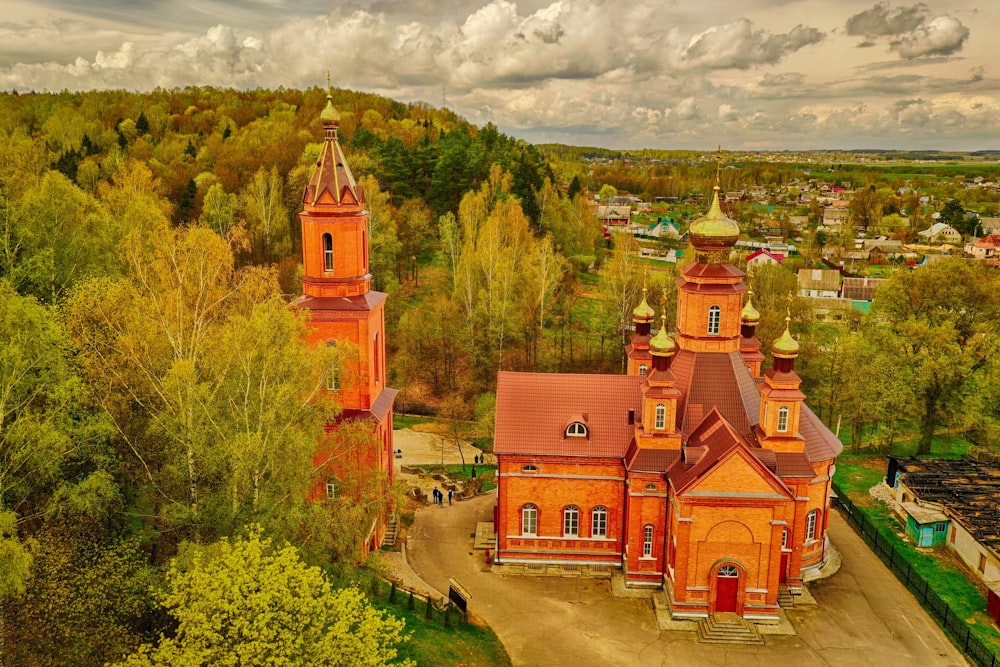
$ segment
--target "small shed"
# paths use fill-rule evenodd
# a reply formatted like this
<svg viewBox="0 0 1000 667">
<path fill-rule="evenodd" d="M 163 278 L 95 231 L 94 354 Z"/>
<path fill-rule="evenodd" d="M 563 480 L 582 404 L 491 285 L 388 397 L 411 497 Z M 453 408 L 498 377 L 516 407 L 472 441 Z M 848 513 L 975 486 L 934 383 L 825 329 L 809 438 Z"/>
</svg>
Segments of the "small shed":
<svg viewBox="0 0 1000 667">
<path fill-rule="evenodd" d="M 905 502 L 901 505 L 907 516 L 906 525 L 906 533 L 918 547 L 929 547 L 933 548 L 946 546 L 948 533 L 949 520 L 948 516 L 938 509 L 922 505 L 915 502 Z"/>
</svg>

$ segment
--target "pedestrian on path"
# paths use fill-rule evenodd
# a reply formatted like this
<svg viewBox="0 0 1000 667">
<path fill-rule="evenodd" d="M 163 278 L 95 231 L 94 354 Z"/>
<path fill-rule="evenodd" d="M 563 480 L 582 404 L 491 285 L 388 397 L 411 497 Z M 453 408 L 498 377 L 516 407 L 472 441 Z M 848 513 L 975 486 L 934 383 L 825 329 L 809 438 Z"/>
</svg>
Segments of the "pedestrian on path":
<svg viewBox="0 0 1000 667">
<path fill-rule="evenodd" d="M 444 496 L 443 492 L 437 489 L 435 489 L 435 490 L 437 494 L 437 502 L 439 507 L 443 507 L 443 500 Z"/>
<path fill-rule="evenodd" d="M 449 506 L 453 505 L 452 504 L 454 494 L 454 490 L 450 488 L 449 488 L 448 492 L 448 496 Z"/>
</svg>

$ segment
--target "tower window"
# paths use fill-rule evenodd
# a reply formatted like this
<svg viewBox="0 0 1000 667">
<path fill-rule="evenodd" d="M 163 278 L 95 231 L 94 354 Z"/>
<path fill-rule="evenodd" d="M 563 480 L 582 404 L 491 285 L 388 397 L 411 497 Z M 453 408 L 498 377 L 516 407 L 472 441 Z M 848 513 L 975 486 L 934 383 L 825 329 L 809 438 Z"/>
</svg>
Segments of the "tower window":
<svg viewBox="0 0 1000 667">
<path fill-rule="evenodd" d="M 783 433 L 788 431 L 788 426 L 789 408 L 786 406 L 781 406 L 778 411 L 777 431 Z"/>
<path fill-rule="evenodd" d="M 564 511 L 564 518 L 563 535 L 566 537 L 574 537 L 578 536 L 579 526 L 579 509 L 575 506 L 569 506 Z"/>
<path fill-rule="evenodd" d="M 340 371 L 339 360 L 334 358 L 328 371 L 326 379 L 326 389 L 329 391 L 338 391 L 340 388 Z M 331 341 L 327 343 L 327 348 L 333 353 L 336 349 L 336 341 Z"/>
<path fill-rule="evenodd" d="M 709 308 L 708 327 L 708 335 L 718 335 L 720 331 L 721 315 L 721 307 L 714 305 Z"/>
<path fill-rule="evenodd" d="M 664 404 L 657 404 L 655 410 L 654 429 L 660 430 L 665 428 L 666 414 L 666 408 Z"/>
<path fill-rule="evenodd" d="M 647 372 L 648 368 L 646 364 L 640 364 L 638 367 L 638 374 L 639 376 L 643 376 L 647 375 Z"/>
<path fill-rule="evenodd" d="M 322 237 L 324 272 L 332 272 L 334 269 L 334 264 L 333 241 L 331 233 L 324 233 Z"/>
</svg>

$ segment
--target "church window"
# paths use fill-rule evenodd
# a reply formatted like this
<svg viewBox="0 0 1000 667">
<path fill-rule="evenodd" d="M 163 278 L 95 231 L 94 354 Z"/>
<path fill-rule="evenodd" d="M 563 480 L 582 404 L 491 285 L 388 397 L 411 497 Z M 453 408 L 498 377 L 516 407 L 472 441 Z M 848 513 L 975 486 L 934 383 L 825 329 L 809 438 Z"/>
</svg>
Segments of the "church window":
<svg viewBox="0 0 1000 667">
<path fill-rule="evenodd" d="M 647 375 L 648 366 L 645 364 L 640 364 L 638 368 L 638 374 L 639 376 L 643 376 Z"/>
<path fill-rule="evenodd" d="M 332 235 L 329 233 L 324 233 L 322 237 L 324 272 L 332 272 L 334 269 L 334 256 Z"/>
<path fill-rule="evenodd" d="M 569 506 L 564 510 L 563 517 L 564 518 L 563 533 L 564 537 L 574 537 L 578 536 L 579 530 L 579 509 L 575 506 Z"/>
<path fill-rule="evenodd" d="M 364 263 L 364 267 L 367 272 L 368 265 L 368 234 L 367 230 L 362 230 L 362 243 L 363 255 L 362 259 Z"/>
<path fill-rule="evenodd" d="M 536 506 L 532 504 L 527 504 L 522 509 L 521 515 L 522 522 L 521 531 L 522 535 L 529 536 L 533 536 L 537 535 L 537 515 L 538 511 Z"/>
<path fill-rule="evenodd" d="M 592 511 L 592 524 L 591 537 L 606 537 L 607 531 L 607 519 L 608 513 L 606 508 L 602 507 L 595 507 Z"/>
<path fill-rule="evenodd" d="M 655 410 L 654 428 L 658 430 L 665 428 L 666 416 L 666 408 L 664 404 L 657 404 Z"/>
<path fill-rule="evenodd" d="M 816 539 L 816 531 L 818 515 L 818 510 L 812 510 L 807 514 L 806 521 L 806 526 L 805 537 L 808 542 Z"/>
<path fill-rule="evenodd" d="M 648 524 L 643 527 L 643 540 L 642 557 L 647 558 L 652 557 L 653 549 L 654 526 Z"/>
<path fill-rule="evenodd" d="M 655 483 L 646 484 L 645 489 L 648 492 L 655 492 L 659 489 Z"/>
<path fill-rule="evenodd" d="M 569 437 L 588 437 L 587 428 L 582 422 L 574 422 L 569 424 L 566 430 L 565 435 Z"/>
<path fill-rule="evenodd" d="M 714 305 L 709 308 L 708 327 L 708 335 L 717 335 L 720 333 L 721 313 L 721 307 Z"/>
<path fill-rule="evenodd" d="M 522 472 L 529 473 L 534 473 L 538 471 L 538 467 L 534 465 L 529 464 L 522 467 Z"/>
<path fill-rule="evenodd" d="M 378 330 L 374 334 L 373 346 L 374 350 L 373 357 L 373 370 L 375 383 L 378 384 L 382 376 L 380 370 L 380 356 L 379 339 Z"/>
<path fill-rule="evenodd" d="M 788 431 L 788 426 L 789 408 L 786 406 L 781 406 L 778 411 L 777 431 L 783 433 Z"/>
<path fill-rule="evenodd" d="M 719 568 L 718 573 L 718 577 L 723 578 L 738 578 L 739 574 L 739 571 L 737 567 L 733 565 L 724 565 Z"/>
<path fill-rule="evenodd" d="M 786 528 L 782 532 L 782 539 L 781 546 L 782 550 L 788 550 L 789 532 Z"/>
<path fill-rule="evenodd" d="M 339 391 L 340 387 L 340 370 L 339 359 L 334 355 L 331 365 L 326 378 L 326 389 L 329 391 Z M 335 352 L 337 343 L 334 341 L 327 342 L 327 347 L 331 352 Z"/>
<path fill-rule="evenodd" d="M 326 494 L 327 499 L 335 499 L 339 497 L 340 493 L 339 484 L 338 480 L 334 479 L 328 479 L 325 484 Z"/>
</svg>

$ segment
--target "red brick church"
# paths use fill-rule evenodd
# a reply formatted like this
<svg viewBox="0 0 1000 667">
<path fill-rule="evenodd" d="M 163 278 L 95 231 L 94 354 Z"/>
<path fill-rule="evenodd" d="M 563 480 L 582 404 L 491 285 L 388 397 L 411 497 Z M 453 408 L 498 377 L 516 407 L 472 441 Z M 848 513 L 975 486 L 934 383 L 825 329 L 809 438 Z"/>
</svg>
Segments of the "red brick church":
<svg viewBox="0 0 1000 667">
<path fill-rule="evenodd" d="M 343 409 L 336 423 L 327 424 L 331 432 L 348 419 L 369 421 L 374 433 L 374 447 L 354 447 L 349 453 L 320 451 L 314 459 L 320 474 L 313 496 L 318 498 L 339 496 L 345 483 L 365 479 L 385 490 L 392 484 L 393 472 L 392 416 L 397 390 L 386 387 L 384 293 L 372 290 L 369 270 L 368 215 L 364 190 L 356 183 L 338 140 L 339 116 L 328 94 L 326 107 L 321 113 L 324 141 L 315 171 L 304 191 L 300 215 L 303 252 L 303 294 L 295 305 L 301 311 L 309 314 L 309 341 L 316 346 L 342 347 L 344 360 L 327 377 L 325 390 L 334 395 Z M 377 548 L 385 531 L 385 516 L 377 516 L 369 528 L 362 547 L 363 555 Z"/>
<path fill-rule="evenodd" d="M 841 443 L 805 404 L 794 365 L 799 346 L 788 330 L 772 345 L 773 367 L 762 374 L 763 353 L 754 332 L 760 318 L 748 295 L 743 272 L 727 262 L 739 235 L 739 226 L 720 211 L 718 186 L 709 212 L 691 225 L 689 236 L 697 258 L 679 276 L 676 331 L 669 335 L 664 316 L 658 331 L 652 336 L 654 313 L 644 297 L 633 313 L 635 332 L 627 349 L 628 375 L 545 374 L 501 372 L 498 379 L 495 448 L 499 466 L 496 563 L 529 573 L 557 569 L 598 575 L 621 568 L 627 585 L 665 588 L 675 618 L 694 618 L 728 610 L 753 620 L 777 619 L 779 586 L 799 589 L 808 571 L 821 567 L 828 555 L 827 524 L 831 479 Z"/>
</svg>

